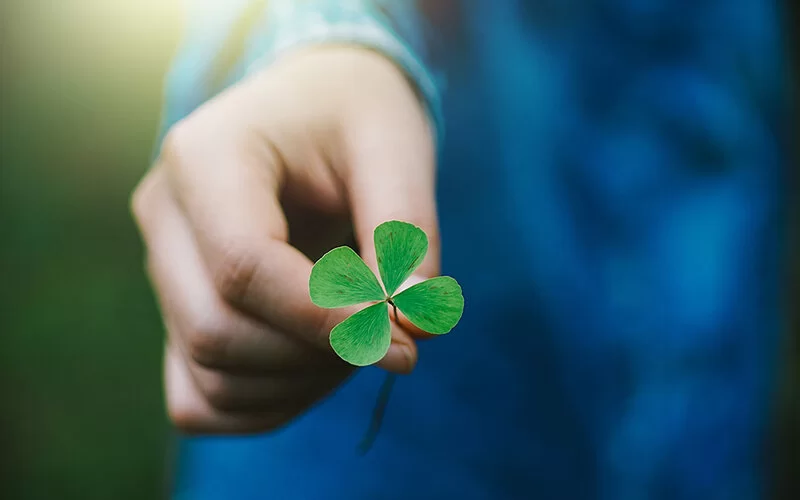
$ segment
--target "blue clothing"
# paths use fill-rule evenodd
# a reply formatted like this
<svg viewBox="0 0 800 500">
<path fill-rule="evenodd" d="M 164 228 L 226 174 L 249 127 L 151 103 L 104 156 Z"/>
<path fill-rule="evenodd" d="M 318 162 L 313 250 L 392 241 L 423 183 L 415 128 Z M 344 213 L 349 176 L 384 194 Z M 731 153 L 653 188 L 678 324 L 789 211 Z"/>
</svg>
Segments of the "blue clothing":
<svg viewBox="0 0 800 500">
<path fill-rule="evenodd" d="M 331 398 L 278 433 L 248 438 L 199 438 L 182 440 L 174 499 L 182 499 L 641 499 L 750 499 L 763 497 L 769 457 L 765 450 L 781 328 L 780 279 L 785 267 L 781 250 L 786 121 L 784 56 L 777 3 L 764 0 L 461 0 L 399 1 L 272 0 L 247 31 L 244 47 L 223 82 L 232 82 L 297 44 L 342 40 L 374 48 L 396 61 L 418 88 L 439 130 L 439 198 L 444 274 L 456 277 L 465 291 L 466 309 L 457 330 L 436 341 L 421 343 L 418 370 L 396 383 L 379 437 L 366 457 L 356 453 L 384 374 L 376 368 L 363 369 Z M 227 1 L 190 19 L 186 40 L 169 78 L 165 128 L 220 90 L 212 77 L 214 60 L 249 1 Z"/>
</svg>

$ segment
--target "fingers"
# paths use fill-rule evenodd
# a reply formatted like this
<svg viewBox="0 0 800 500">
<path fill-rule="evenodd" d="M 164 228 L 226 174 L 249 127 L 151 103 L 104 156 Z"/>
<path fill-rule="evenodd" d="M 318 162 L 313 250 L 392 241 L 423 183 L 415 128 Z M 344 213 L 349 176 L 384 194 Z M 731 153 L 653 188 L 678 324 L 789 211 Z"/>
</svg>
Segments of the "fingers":
<svg viewBox="0 0 800 500">
<path fill-rule="evenodd" d="M 214 140 L 215 148 L 199 155 L 196 139 L 204 134 L 194 129 L 184 135 L 173 136 L 164 160 L 177 198 L 190 225 L 202 259 L 217 294 L 227 303 L 257 315 L 278 329 L 294 333 L 321 348 L 328 349 L 326 327 L 329 322 L 328 312 L 313 306 L 308 295 L 307 284 L 312 262 L 286 243 L 287 234 L 286 223 L 277 198 L 278 184 L 276 159 L 268 152 L 259 158 L 249 155 L 247 148 L 233 138 L 223 137 Z"/>
<path fill-rule="evenodd" d="M 196 248 L 189 226 L 168 192 L 162 171 L 156 170 L 147 177 L 140 188 L 137 202 L 148 206 L 138 209 L 141 230 L 148 247 L 148 268 L 166 321 L 174 326 L 188 355 L 199 365 L 236 372 L 254 372 L 296 370 L 310 365 L 318 365 L 320 370 L 342 363 L 327 349 L 319 349 L 242 314 L 221 299 L 216 292 Z"/>
<path fill-rule="evenodd" d="M 311 304 L 308 292 L 308 280 L 312 263 L 300 252 L 288 244 L 286 224 L 278 199 L 280 165 L 266 146 L 260 153 L 253 152 L 252 146 L 226 134 L 213 140 L 214 149 L 196 143 L 206 134 L 201 128 L 175 132 L 167 146 L 162 161 L 168 172 L 173 191 L 190 225 L 203 262 L 217 293 L 225 302 L 255 315 L 279 330 L 290 332 L 319 347 L 328 350 L 328 332 L 337 323 L 327 311 Z"/>
<path fill-rule="evenodd" d="M 353 371 L 340 365 L 336 373 L 318 373 L 311 371 L 293 374 L 289 373 L 261 376 L 248 376 L 234 375 L 217 370 L 213 370 L 198 366 L 192 366 L 192 362 L 184 357 L 184 363 L 189 366 L 192 379 L 206 401 L 216 410 L 228 412 L 257 412 L 299 407 L 299 403 L 311 403 L 322 397 L 343 381 Z"/>
<path fill-rule="evenodd" d="M 290 420 L 295 414 L 286 408 L 270 409 L 254 412 L 233 412 L 215 408 L 198 388 L 191 375 L 186 361 L 174 347 L 168 347 L 165 352 L 164 366 L 167 409 L 171 420 L 178 428 L 186 432 L 203 434 L 222 433 L 226 434 L 253 433 L 274 430 Z"/>
<path fill-rule="evenodd" d="M 167 403 L 170 417 L 178 428 L 191 433 L 250 433 L 272 430 L 289 421 L 328 393 L 353 371 L 330 353 L 298 341 L 237 313 L 216 296 L 192 240 L 189 228 L 156 171 L 145 179 L 136 197 L 135 209 L 150 251 L 149 266 L 169 331 L 170 345 L 165 355 L 165 368 Z M 194 329 L 184 332 L 185 325 Z"/>
</svg>

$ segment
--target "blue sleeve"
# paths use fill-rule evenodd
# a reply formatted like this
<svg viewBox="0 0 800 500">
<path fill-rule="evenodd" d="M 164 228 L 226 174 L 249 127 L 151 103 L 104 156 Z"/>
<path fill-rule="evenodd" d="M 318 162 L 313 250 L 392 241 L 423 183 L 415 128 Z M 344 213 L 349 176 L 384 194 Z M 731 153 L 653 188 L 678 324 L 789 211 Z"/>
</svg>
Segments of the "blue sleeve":
<svg viewBox="0 0 800 500">
<path fill-rule="evenodd" d="M 350 44 L 374 50 L 389 58 L 403 70 L 425 105 L 439 138 L 443 131 L 440 101 L 440 83 L 428 67 L 423 32 L 425 23 L 411 0 L 273 0 L 266 2 L 247 0 L 235 0 L 214 8 L 204 7 L 198 1 L 188 17 L 184 41 L 167 80 L 167 98 L 164 129 L 180 119 L 224 87 L 269 64 L 282 54 L 303 46 L 322 44 Z M 220 85 L 215 83 L 214 60 L 219 53 L 230 50 L 231 38 L 241 26 L 242 16 L 253 16 L 241 47 Z"/>
</svg>

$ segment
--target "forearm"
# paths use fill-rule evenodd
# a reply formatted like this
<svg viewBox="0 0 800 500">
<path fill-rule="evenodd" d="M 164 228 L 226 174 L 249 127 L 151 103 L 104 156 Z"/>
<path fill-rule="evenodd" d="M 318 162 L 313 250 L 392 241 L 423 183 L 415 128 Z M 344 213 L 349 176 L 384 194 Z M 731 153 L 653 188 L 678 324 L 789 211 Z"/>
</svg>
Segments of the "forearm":
<svg viewBox="0 0 800 500">
<path fill-rule="evenodd" d="M 439 137 L 442 133 L 439 85 L 427 63 L 422 21 L 411 2 L 391 0 L 273 0 L 268 2 L 256 1 L 237 7 L 234 2 L 224 7 L 198 9 L 190 18 L 185 40 L 168 78 L 164 130 L 222 89 L 295 49 L 311 45 L 327 44 L 361 46 L 381 53 L 402 69 L 424 103 Z"/>
</svg>

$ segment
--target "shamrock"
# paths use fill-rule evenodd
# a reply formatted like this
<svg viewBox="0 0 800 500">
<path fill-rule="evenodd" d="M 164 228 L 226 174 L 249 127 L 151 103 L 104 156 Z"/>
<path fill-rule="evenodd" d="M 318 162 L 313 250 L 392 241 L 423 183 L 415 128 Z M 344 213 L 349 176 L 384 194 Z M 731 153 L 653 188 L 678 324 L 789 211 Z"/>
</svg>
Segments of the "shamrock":
<svg viewBox="0 0 800 500">
<path fill-rule="evenodd" d="M 432 334 L 446 334 L 457 324 L 463 312 L 464 301 L 459 284 L 451 277 L 441 276 L 418 283 L 395 295 L 397 290 L 423 261 L 428 249 L 428 240 L 424 231 L 412 224 L 399 221 L 389 221 L 379 225 L 373 233 L 379 272 L 383 283 L 383 288 L 374 274 L 354 251 L 346 246 L 336 248 L 323 255 L 312 268 L 309 283 L 310 296 L 313 303 L 322 308 L 338 308 L 369 302 L 373 303 L 335 326 L 330 333 L 330 345 L 343 360 L 357 366 L 371 365 L 383 358 L 391 345 L 391 330 L 388 306 L 393 306 L 396 318 L 398 309 L 418 328 Z"/>
</svg>

